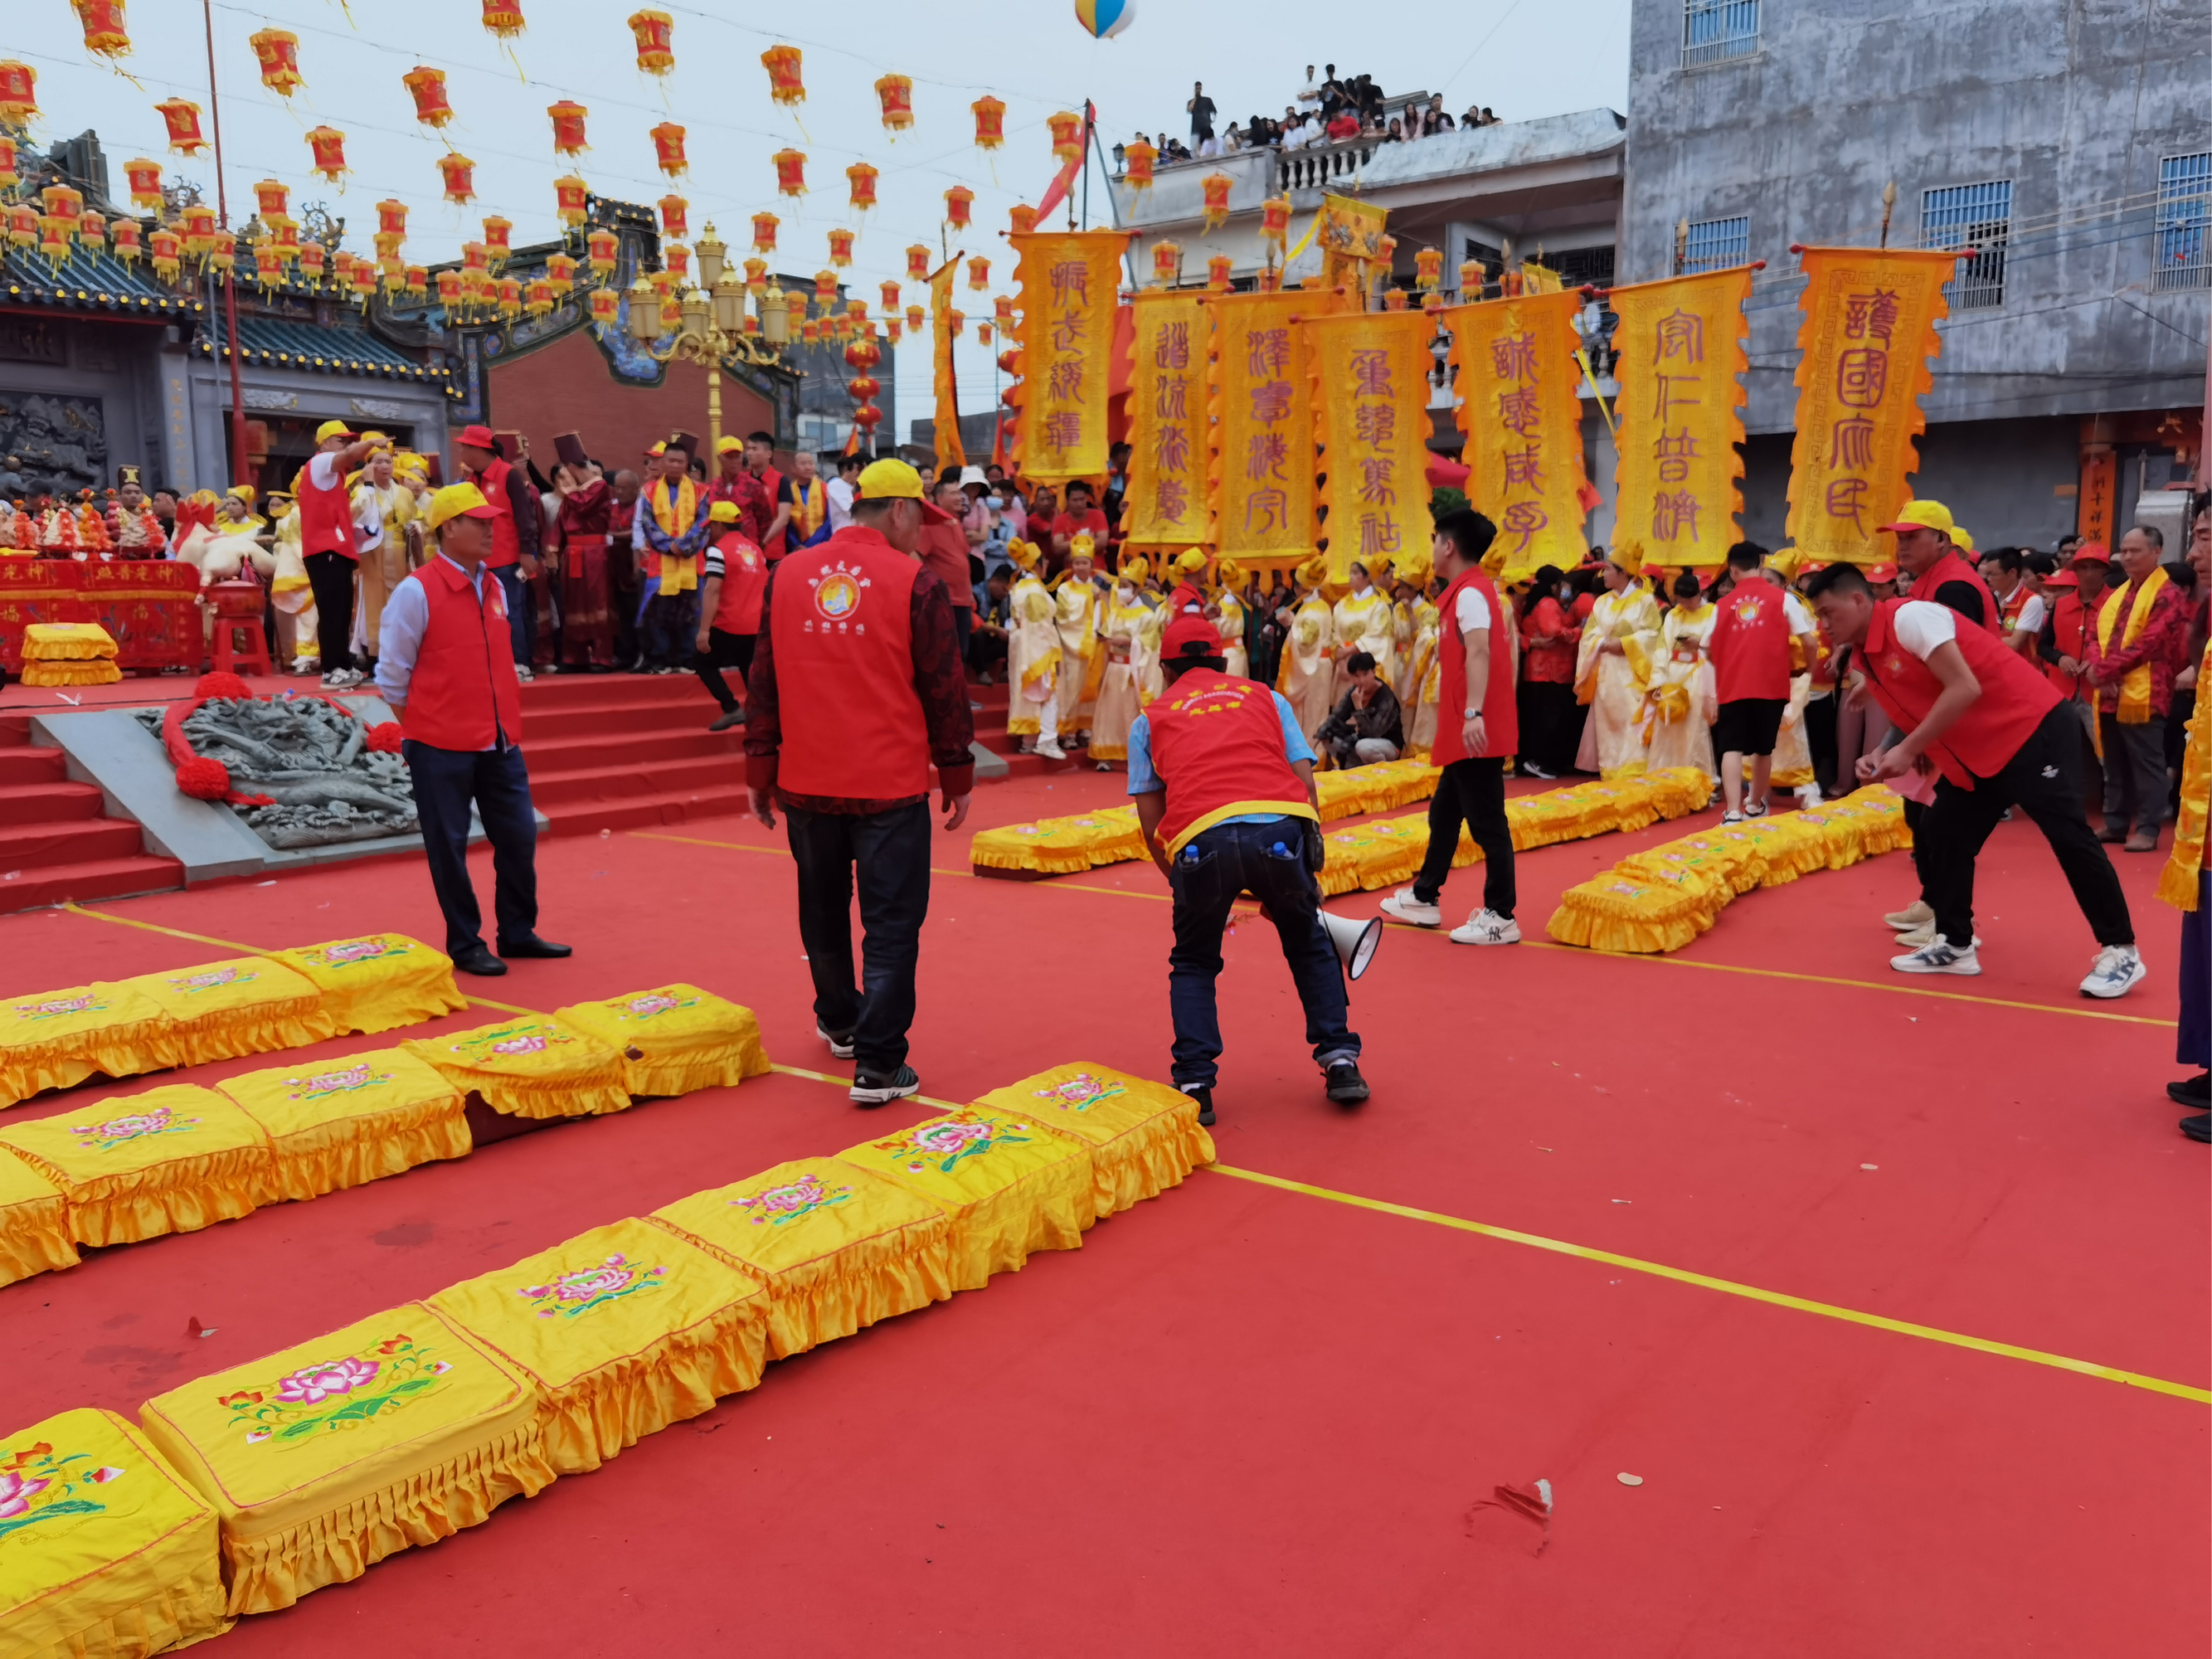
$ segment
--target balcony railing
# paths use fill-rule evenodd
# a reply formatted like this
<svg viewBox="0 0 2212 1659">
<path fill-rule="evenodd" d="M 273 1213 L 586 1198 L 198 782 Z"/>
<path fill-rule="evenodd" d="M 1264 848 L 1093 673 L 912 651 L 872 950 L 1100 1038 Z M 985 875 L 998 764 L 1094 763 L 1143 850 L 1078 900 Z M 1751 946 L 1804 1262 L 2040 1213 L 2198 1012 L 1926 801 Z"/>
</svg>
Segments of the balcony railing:
<svg viewBox="0 0 2212 1659">
<path fill-rule="evenodd" d="M 1382 145 L 1383 140 L 1373 136 L 1359 136 L 1329 143 L 1282 152 L 1277 162 L 1278 187 L 1284 191 L 1304 188 L 1326 188 L 1365 167 Z"/>
</svg>

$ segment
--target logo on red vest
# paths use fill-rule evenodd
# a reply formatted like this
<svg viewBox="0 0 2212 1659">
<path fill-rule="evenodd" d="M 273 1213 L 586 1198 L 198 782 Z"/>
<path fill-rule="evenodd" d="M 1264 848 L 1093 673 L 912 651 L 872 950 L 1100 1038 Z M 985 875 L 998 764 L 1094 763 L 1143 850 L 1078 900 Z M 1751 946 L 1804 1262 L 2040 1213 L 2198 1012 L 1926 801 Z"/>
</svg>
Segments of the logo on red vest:
<svg viewBox="0 0 2212 1659">
<path fill-rule="evenodd" d="M 872 585 L 869 579 L 840 562 L 823 566 L 812 586 L 812 600 L 815 610 L 823 621 L 823 631 L 865 633 L 866 624 L 852 621 L 861 604 L 865 590 Z M 815 621 L 810 617 L 805 623 L 805 631 L 814 631 Z"/>
<path fill-rule="evenodd" d="M 1763 611 L 1763 596 L 1747 594 L 1735 606 L 1735 613 L 1739 622 L 1748 623 L 1758 620 Z"/>
</svg>

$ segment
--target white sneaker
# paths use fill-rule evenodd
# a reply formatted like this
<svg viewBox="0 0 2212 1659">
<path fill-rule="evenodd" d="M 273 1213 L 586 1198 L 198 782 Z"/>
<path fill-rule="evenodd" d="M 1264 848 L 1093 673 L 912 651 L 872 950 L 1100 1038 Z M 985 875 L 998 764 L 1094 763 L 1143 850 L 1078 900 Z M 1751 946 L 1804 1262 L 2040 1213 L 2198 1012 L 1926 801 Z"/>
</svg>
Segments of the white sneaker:
<svg viewBox="0 0 2212 1659">
<path fill-rule="evenodd" d="M 1978 975 L 1981 971 L 1975 946 L 1971 944 L 1962 951 L 1953 947 L 1947 939 L 1939 937 L 1910 954 L 1892 957 L 1890 965 L 1897 971 L 1915 974 L 1946 974 L 1969 976 Z"/>
<path fill-rule="evenodd" d="M 1923 899 L 1917 899 L 1903 911 L 1886 915 L 1882 919 L 1884 926 L 1900 933 L 1911 930 L 1932 922 L 1934 918 L 1932 908 Z"/>
<path fill-rule="evenodd" d="M 1814 782 L 1804 785 L 1797 792 L 1797 799 L 1802 809 L 1816 807 L 1821 804 L 1824 798 L 1818 784 Z"/>
<path fill-rule="evenodd" d="M 333 670 L 321 677 L 321 684 L 325 690 L 343 690 L 358 683 L 361 677 L 349 670 Z"/>
<path fill-rule="evenodd" d="M 2107 946 L 2100 950 L 2087 976 L 2081 983 L 2081 992 L 2102 999 L 2117 998 L 2147 978 L 2148 970 L 2136 948 L 2131 945 Z"/>
<path fill-rule="evenodd" d="M 1063 760 L 1066 758 L 1066 752 L 1056 740 L 1040 741 L 1031 752 L 1051 760 Z"/>
<path fill-rule="evenodd" d="M 1558 775 L 1531 763 L 1519 760 L 1516 763 L 1516 769 L 1521 775 L 1543 781 L 1555 781 Z"/>
<path fill-rule="evenodd" d="M 1934 942 L 1937 936 L 1935 925 L 1932 920 L 1917 927 L 1901 932 L 1895 941 L 1898 945 L 1909 950 L 1917 950 Z M 1973 939 L 1973 946 L 1978 949 L 1981 941 L 1977 934 Z"/>
<path fill-rule="evenodd" d="M 1509 945 L 1521 942 L 1522 936 L 1516 921 L 1485 908 L 1474 912 L 1465 925 L 1450 932 L 1449 937 L 1453 942 L 1469 945 Z"/>
<path fill-rule="evenodd" d="M 1407 887 L 1384 899 L 1380 907 L 1387 914 L 1399 920 L 1419 927 L 1434 928 L 1441 926 L 1443 915 L 1439 904 L 1419 901 L 1413 888 Z"/>
<path fill-rule="evenodd" d="M 534 674 L 532 669 L 527 665 L 517 665 L 515 671 L 519 684 L 532 684 L 534 680 Z"/>
</svg>

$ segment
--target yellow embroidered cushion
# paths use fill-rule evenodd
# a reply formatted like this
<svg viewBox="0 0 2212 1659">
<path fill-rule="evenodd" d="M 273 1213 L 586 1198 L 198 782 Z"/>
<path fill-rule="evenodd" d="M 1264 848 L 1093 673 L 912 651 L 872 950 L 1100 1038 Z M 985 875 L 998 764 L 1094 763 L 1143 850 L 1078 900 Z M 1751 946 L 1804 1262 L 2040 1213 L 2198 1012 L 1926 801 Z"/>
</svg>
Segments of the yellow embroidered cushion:
<svg viewBox="0 0 2212 1659">
<path fill-rule="evenodd" d="M 57 661 L 112 658 L 118 654 L 117 642 L 100 624 L 80 623 L 33 623 L 25 627 L 21 656 L 27 660 Z"/>
<path fill-rule="evenodd" d="M 981 1108 L 1032 1117 L 1052 1131 L 1082 1140 L 1092 1152 L 1097 1216 L 1103 1218 L 1181 1182 L 1194 1167 L 1215 1160 L 1212 1137 L 1197 1121 L 1197 1103 L 1176 1089 L 1089 1062 L 1071 1062 L 990 1091 L 975 1103 Z"/>
<path fill-rule="evenodd" d="M 102 1409 L 69 1410 L 0 1441 L 0 1632 L 11 1656 L 147 1656 L 216 1634 L 228 1627 L 215 1514 L 161 1460 L 128 1420 Z"/>
<path fill-rule="evenodd" d="M 540 1451 L 535 1386 L 443 1316 L 413 1302 L 283 1352 L 201 1378 L 145 1402 L 141 1423 L 155 1448 L 218 1512 L 233 1614 L 279 1609 L 323 1585 L 351 1580 L 384 1557 L 483 1522 L 500 1502 L 538 1492 L 555 1478 Z"/>
<path fill-rule="evenodd" d="M 1064 816 L 979 831 L 971 838 L 971 866 L 984 869 L 1000 869 L 1048 875 L 1087 872 L 1092 866 L 1091 854 L 1092 832 Z"/>
<path fill-rule="evenodd" d="M 545 1456 L 557 1474 L 588 1472 L 648 1434 L 711 1409 L 720 1397 L 757 1386 L 764 1364 L 765 1297 L 757 1284 L 708 1251 L 638 1218 L 598 1228 L 501 1270 L 458 1284 L 429 1297 L 429 1304 L 533 1380 L 538 1389 L 540 1428 Z"/>
<path fill-rule="evenodd" d="M 60 1188 L 25 1161 L 0 1146 L 0 1285 L 43 1272 L 75 1266 L 80 1259 L 70 1236 L 65 1200 Z"/>
<path fill-rule="evenodd" d="M 113 1097 L 0 1131 L 0 1143 L 60 1188 L 64 1196 L 71 1237 L 81 1244 L 106 1245 L 198 1230 L 215 1222 L 242 1217 L 271 1198 L 269 1141 L 258 1124 L 212 1089 L 170 1084 L 130 1097 Z"/>
<path fill-rule="evenodd" d="M 225 1079 L 216 1088 L 263 1128 L 272 1147 L 274 1197 L 298 1201 L 402 1172 L 424 1162 L 466 1157 L 473 1146 L 464 1114 L 464 1092 L 424 1061 L 398 1047 L 334 1059 L 257 1071 Z"/>
<path fill-rule="evenodd" d="M 136 976 L 123 982 L 151 1000 L 173 1020 L 175 1064 L 186 1065 L 300 1047 L 335 1036 L 337 1028 L 323 1007 L 321 992 L 305 976 L 264 957 L 251 956 L 197 967 Z"/>
<path fill-rule="evenodd" d="M 519 1015 L 471 1030 L 407 1040 L 400 1046 L 436 1069 L 459 1089 L 478 1093 L 493 1109 L 513 1115 L 538 1118 L 599 1115 L 626 1109 L 631 1102 L 623 1081 L 623 1058 L 617 1050 L 546 1015 Z"/>
<path fill-rule="evenodd" d="M 1698 875 L 1678 872 L 1674 877 L 1633 875 L 1623 866 L 1565 890 L 1546 929 L 1552 938 L 1563 943 L 1607 951 L 1641 953 L 1664 953 L 1682 948 L 1711 927 L 1718 905 L 1732 896 L 1723 875 L 1716 886 Z"/>
<path fill-rule="evenodd" d="M 648 1220 L 720 1255 L 763 1285 L 767 1291 L 769 1358 L 782 1358 L 951 1295 L 949 1221 L 939 1206 L 852 1164 L 819 1158 L 785 1163 L 737 1183 L 702 1192 L 654 1212 Z"/>
<path fill-rule="evenodd" d="M 110 657 L 85 660 L 40 660 L 27 658 L 22 664 L 21 679 L 23 686 L 41 688 L 103 684 L 118 683 L 123 676 L 118 664 Z"/>
<path fill-rule="evenodd" d="M 1043 1132 L 1027 1116 L 966 1107 L 923 1121 L 907 1130 L 847 1149 L 836 1156 L 929 1199 L 946 1210 L 951 1218 L 950 1243 L 954 1289 L 981 1288 L 994 1272 L 1018 1270 L 1036 1249 L 1080 1248 L 1082 1232 L 1096 1221 L 1091 1153 L 1086 1146 Z"/>
<path fill-rule="evenodd" d="M 440 1017 L 470 1006 L 456 988 L 451 958 L 424 943 L 402 934 L 386 932 L 264 954 L 307 978 L 322 993 L 324 1006 L 338 1030 L 373 1034 Z"/>
<path fill-rule="evenodd" d="M 769 1070 L 754 1012 L 688 983 L 678 982 L 638 993 L 560 1008 L 554 1018 L 622 1054 L 623 1085 L 630 1096 L 673 1097 L 714 1086 L 732 1086 Z"/>
<path fill-rule="evenodd" d="M 118 1079 L 179 1064 L 172 1039 L 173 1021 L 159 1005 L 126 983 L 99 982 L 0 1002 L 0 1106 L 11 1105 L 47 1089 L 70 1088 L 97 1072 Z"/>
</svg>

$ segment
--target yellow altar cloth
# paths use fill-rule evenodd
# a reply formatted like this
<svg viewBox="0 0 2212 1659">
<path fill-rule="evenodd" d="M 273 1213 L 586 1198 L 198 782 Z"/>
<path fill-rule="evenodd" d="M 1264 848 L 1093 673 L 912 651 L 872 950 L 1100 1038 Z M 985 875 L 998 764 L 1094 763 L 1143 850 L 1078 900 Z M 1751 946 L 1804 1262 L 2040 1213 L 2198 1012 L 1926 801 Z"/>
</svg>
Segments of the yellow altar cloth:
<svg viewBox="0 0 2212 1659">
<path fill-rule="evenodd" d="M 386 932 L 262 954 L 308 979 L 322 994 L 323 1006 L 338 1031 L 374 1034 L 460 1011 L 470 1005 L 456 988 L 451 958 L 426 944 L 402 934 Z"/>
<path fill-rule="evenodd" d="M 678 982 L 638 993 L 558 1008 L 554 1018 L 622 1054 L 622 1085 L 633 1097 L 674 1097 L 714 1086 L 730 1086 L 770 1071 L 754 1012 L 688 983 Z"/>
<path fill-rule="evenodd" d="M 40 660 L 26 659 L 21 666 L 21 683 L 27 687 L 43 688 L 98 685 L 118 683 L 124 678 L 119 665 L 110 658 L 83 660 Z"/>
<path fill-rule="evenodd" d="M 101 624 L 85 623 L 33 623 L 25 626 L 22 657 L 27 662 L 88 661 L 114 658 L 118 653 L 118 643 Z"/>
<path fill-rule="evenodd" d="M 98 1072 L 120 1079 L 178 1064 L 171 1036 L 172 1020 L 158 1004 L 127 983 L 98 982 L 0 1002 L 0 1106 L 12 1105 L 48 1089 L 71 1088 Z"/>
<path fill-rule="evenodd" d="M 559 1475 L 589 1472 L 649 1433 L 711 1409 L 720 1397 L 757 1386 L 765 1362 L 765 1298 L 758 1285 L 712 1254 L 640 1218 L 596 1228 L 507 1267 L 452 1286 L 429 1297 L 429 1304 L 538 1385 L 539 1427 L 545 1459 Z"/>
<path fill-rule="evenodd" d="M 981 1288 L 994 1272 L 1018 1270 L 1035 1250 L 1080 1248 L 1082 1233 L 1097 1219 L 1091 1155 L 1086 1145 L 1042 1131 L 1034 1117 L 970 1107 L 940 1115 L 902 1132 L 846 1149 L 836 1157 L 927 1198 L 945 1209 L 951 1218 L 949 1241 L 954 1289 Z"/>
<path fill-rule="evenodd" d="M 479 1094 L 491 1109 L 512 1115 L 538 1118 L 601 1115 L 626 1109 L 632 1102 L 623 1081 L 623 1056 L 615 1049 L 546 1015 L 520 1015 L 468 1031 L 407 1040 L 400 1046 L 438 1071 L 458 1088 Z"/>
<path fill-rule="evenodd" d="M 70 1237 L 65 1199 L 60 1188 L 21 1158 L 0 1153 L 0 1285 L 46 1271 L 75 1267 L 80 1258 Z"/>
<path fill-rule="evenodd" d="M 105 1246 L 200 1229 L 217 1221 L 243 1217 L 271 1199 L 270 1142 L 254 1121 L 222 1095 L 198 1085 L 170 1084 L 130 1097 L 112 1097 L 34 1122 L 15 1124 L 0 1131 L 0 1144 L 62 1190 L 71 1237 L 79 1244 Z"/>
<path fill-rule="evenodd" d="M 283 1608 L 322 1585 L 350 1581 L 384 1557 L 481 1522 L 502 1501 L 537 1492 L 556 1478 L 540 1448 L 538 1389 L 524 1376 L 430 1306 L 412 1302 L 288 1350 L 200 1378 L 144 1403 L 141 1423 L 156 1449 L 216 1510 L 233 1615 Z"/>
<path fill-rule="evenodd" d="M 301 1200 L 403 1172 L 424 1162 L 465 1157 L 473 1146 L 464 1114 L 464 1091 L 414 1055 L 395 1047 L 325 1060 L 265 1069 L 225 1079 L 216 1086 L 262 1129 L 271 1145 L 271 1200 Z"/>
<path fill-rule="evenodd" d="M 979 1107 L 1018 1115 L 1030 1115 L 1051 1131 L 1083 1141 L 1091 1151 L 1096 1213 L 1101 1219 L 1180 1183 L 1194 1167 L 1214 1161 L 1215 1149 L 1211 1136 L 1197 1121 L 1197 1103 L 1176 1089 L 1091 1063 L 1071 1062 L 990 1091 L 978 1098 Z"/>
<path fill-rule="evenodd" d="M 81 1408 L 64 1412 L 0 1441 L 0 1629 L 8 1655 L 37 1659 L 134 1659 L 189 1644 L 229 1628 L 214 1511 L 159 1457 L 134 1425 L 108 1411 Z"/>
<path fill-rule="evenodd" d="M 949 1220 L 940 1206 L 849 1164 L 820 1158 L 783 1163 L 739 1182 L 698 1193 L 654 1212 L 647 1220 L 722 1257 L 766 1291 L 769 1357 L 781 1359 L 952 1295 Z"/>
<path fill-rule="evenodd" d="M 172 1058 L 165 1064 L 188 1065 L 304 1046 L 335 1036 L 337 1029 L 323 1006 L 322 994 L 310 979 L 265 957 L 250 956 L 190 968 L 136 976 L 122 983 L 149 998 L 169 1016 Z"/>
</svg>

